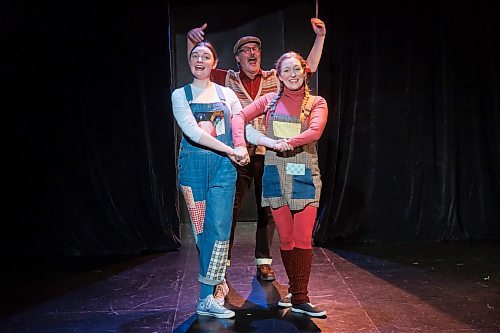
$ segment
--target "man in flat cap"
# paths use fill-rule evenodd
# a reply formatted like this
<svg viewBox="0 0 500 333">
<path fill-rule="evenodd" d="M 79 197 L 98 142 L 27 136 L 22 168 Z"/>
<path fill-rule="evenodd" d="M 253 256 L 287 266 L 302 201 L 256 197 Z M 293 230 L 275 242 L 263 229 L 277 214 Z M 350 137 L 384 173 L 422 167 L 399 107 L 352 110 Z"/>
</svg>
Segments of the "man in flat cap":
<svg viewBox="0 0 500 333">
<path fill-rule="evenodd" d="M 231 251 L 234 239 L 235 226 L 243 206 L 245 196 L 253 181 L 255 189 L 255 197 L 257 209 L 257 223 L 255 253 L 255 262 L 257 266 L 257 277 L 263 281 L 274 281 L 276 277 L 271 265 L 272 261 L 271 250 L 272 240 L 274 235 L 275 225 L 269 207 L 261 207 L 262 187 L 262 178 L 264 167 L 265 146 L 249 146 L 248 150 L 251 160 L 246 166 L 237 166 L 238 175 L 237 179 L 233 213 L 233 219 L 228 257 L 228 266 L 230 265 Z M 221 69 L 215 68 L 211 73 L 211 81 L 230 88 L 235 92 L 244 108 L 259 97 L 271 92 L 278 92 L 279 82 L 275 69 L 267 70 L 261 70 L 261 54 L 262 44 L 260 38 L 253 36 L 244 36 L 237 40 L 233 48 L 234 55 L 239 71 Z M 316 71 L 321 57 L 326 31 L 325 24 L 320 19 L 312 18 L 311 23 L 316 36 L 314 44 L 307 59 L 307 63 L 311 73 Z M 207 26 L 206 22 L 200 27 L 190 30 L 187 34 L 187 49 L 188 55 L 195 44 L 204 40 L 204 31 Z M 264 134 L 263 115 L 254 120 L 252 125 Z M 224 298 L 228 291 L 227 286 L 216 288 L 215 294 L 216 299 Z"/>
</svg>

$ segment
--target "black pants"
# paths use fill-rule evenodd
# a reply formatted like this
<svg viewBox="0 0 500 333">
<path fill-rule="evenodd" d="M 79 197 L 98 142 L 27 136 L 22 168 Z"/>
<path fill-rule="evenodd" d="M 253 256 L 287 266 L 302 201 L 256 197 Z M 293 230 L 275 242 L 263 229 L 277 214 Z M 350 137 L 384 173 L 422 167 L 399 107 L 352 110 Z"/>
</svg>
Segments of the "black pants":
<svg viewBox="0 0 500 333">
<path fill-rule="evenodd" d="M 257 223 L 255 253 L 255 258 L 272 258 L 270 251 L 274 234 L 275 226 L 273 218 L 269 207 L 261 207 L 262 187 L 262 179 L 264 168 L 264 155 L 253 155 L 250 159 L 250 163 L 245 166 L 237 166 L 237 174 L 236 189 L 233 212 L 233 218 L 230 237 L 230 243 L 228 257 L 230 260 L 234 239 L 234 235 L 237 222 L 244 203 L 245 196 L 254 180 L 256 207 L 257 205 Z"/>
</svg>

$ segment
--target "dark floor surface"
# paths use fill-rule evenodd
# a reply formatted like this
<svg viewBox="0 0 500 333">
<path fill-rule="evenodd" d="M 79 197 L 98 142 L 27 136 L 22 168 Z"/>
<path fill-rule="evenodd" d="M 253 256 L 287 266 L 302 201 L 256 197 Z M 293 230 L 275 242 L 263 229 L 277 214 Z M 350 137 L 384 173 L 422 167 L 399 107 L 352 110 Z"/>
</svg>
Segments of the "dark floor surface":
<svg viewBox="0 0 500 333">
<path fill-rule="evenodd" d="M 256 224 L 246 222 L 238 225 L 232 264 L 228 271 L 228 280 L 231 290 L 226 304 L 236 312 L 235 319 L 198 318 L 195 313 L 195 306 L 199 291 L 197 253 L 188 225 L 182 225 L 183 246 L 180 251 L 137 256 L 78 258 L 51 260 L 3 260 L 0 332 L 238 332 L 489 332 L 500 332 L 500 241 L 463 241 L 398 245 L 339 245 L 331 249 L 315 247 L 310 289 L 311 301 L 327 310 L 327 318 L 313 318 L 277 308 L 275 304 L 286 291 L 287 278 L 282 265 L 277 240 L 273 249 L 274 267 L 278 280 L 271 283 L 256 280 L 253 259 L 253 235 Z"/>
</svg>

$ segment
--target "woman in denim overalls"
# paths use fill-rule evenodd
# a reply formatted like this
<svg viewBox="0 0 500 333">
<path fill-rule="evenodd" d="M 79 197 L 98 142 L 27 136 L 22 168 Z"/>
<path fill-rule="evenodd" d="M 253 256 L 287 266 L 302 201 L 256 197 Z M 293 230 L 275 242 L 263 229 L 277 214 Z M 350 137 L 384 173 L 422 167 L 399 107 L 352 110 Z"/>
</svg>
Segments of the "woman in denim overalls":
<svg viewBox="0 0 500 333">
<path fill-rule="evenodd" d="M 213 296 L 214 286 L 222 284 L 225 274 L 235 190 L 236 172 L 233 162 L 244 164 L 249 158 L 245 155 L 234 155 L 231 125 L 232 114 L 241 110 L 241 106 L 235 94 L 229 89 L 210 82 L 210 73 L 217 63 L 217 55 L 212 45 L 206 41 L 196 45 L 189 54 L 189 65 L 194 78 L 193 83 L 172 92 L 172 103 L 175 119 L 183 132 L 178 163 L 178 182 L 180 190 L 183 194 L 188 209 L 199 256 L 200 271 L 198 279 L 201 284 L 199 300 L 197 306 L 197 314 L 222 318 L 231 318 L 236 314 L 216 301 Z"/>
<path fill-rule="evenodd" d="M 315 317 L 325 316 L 326 312 L 310 303 L 308 295 L 308 284 L 312 261 L 312 234 L 321 192 L 321 183 L 316 144 L 325 127 L 328 114 L 327 102 L 321 97 L 310 95 L 306 80 L 306 61 L 296 52 L 288 52 L 278 59 L 276 65 L 277 75 L 280 81 L 280 89 L 278 93 L 271 93 L 261 97 L 233 117 L 233 125 L 236 153 L 241 154 L 246 150 L 243 127 L 250 120 L 265 113 L 265 121 L 266 135 L 259 134 L 254 137 L 247 134 L 248 140 L 254 144 L 267 146 L 264 165 L 262 206 L 270 206 L 279 235 L 281 255 L 289 281 L 289 294 L 277 303 L 281 306 L 290 307 L 293 312 L 302 313 Z"/>
</svg>

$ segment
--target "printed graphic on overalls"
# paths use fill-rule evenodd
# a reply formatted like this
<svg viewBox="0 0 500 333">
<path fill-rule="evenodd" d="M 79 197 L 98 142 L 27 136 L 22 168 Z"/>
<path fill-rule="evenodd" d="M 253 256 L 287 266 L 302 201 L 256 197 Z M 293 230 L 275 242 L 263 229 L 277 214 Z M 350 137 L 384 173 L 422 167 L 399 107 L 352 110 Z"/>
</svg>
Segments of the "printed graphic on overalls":
<svg viewBox="0 0 500 333">
<path fill-rule="evenodd" d="M 220 135 L 225 134 L 224 115 L 224 110 L 215 110 L 208 112 L 196 112 L 194 115 L 197 122 L 198 126 L 211 135 L 211 136 L 216 137 Z"/>
<path fill-rule="evenodd" d="M 229 240 L 225 241 L 220 241 L 216 240 L 214 246 L 211 257 L 209 265 L 207 272 L 206 278 L 212 280 L 223 280 L 225 273 L 227 260 L 229 245 Z"/>
<path fill-rule="evenodd" d="M 194 230 L 196 234 L 200 234 L 203 230 L 204 223 L 205 219 L 205 213 L 206 203 L 204 200 L 202 201 L 195 202 L 191 187 L 187 186 L 181 186 L 183 194 L 188 210 L 191 222 Z"/>
</svg>

